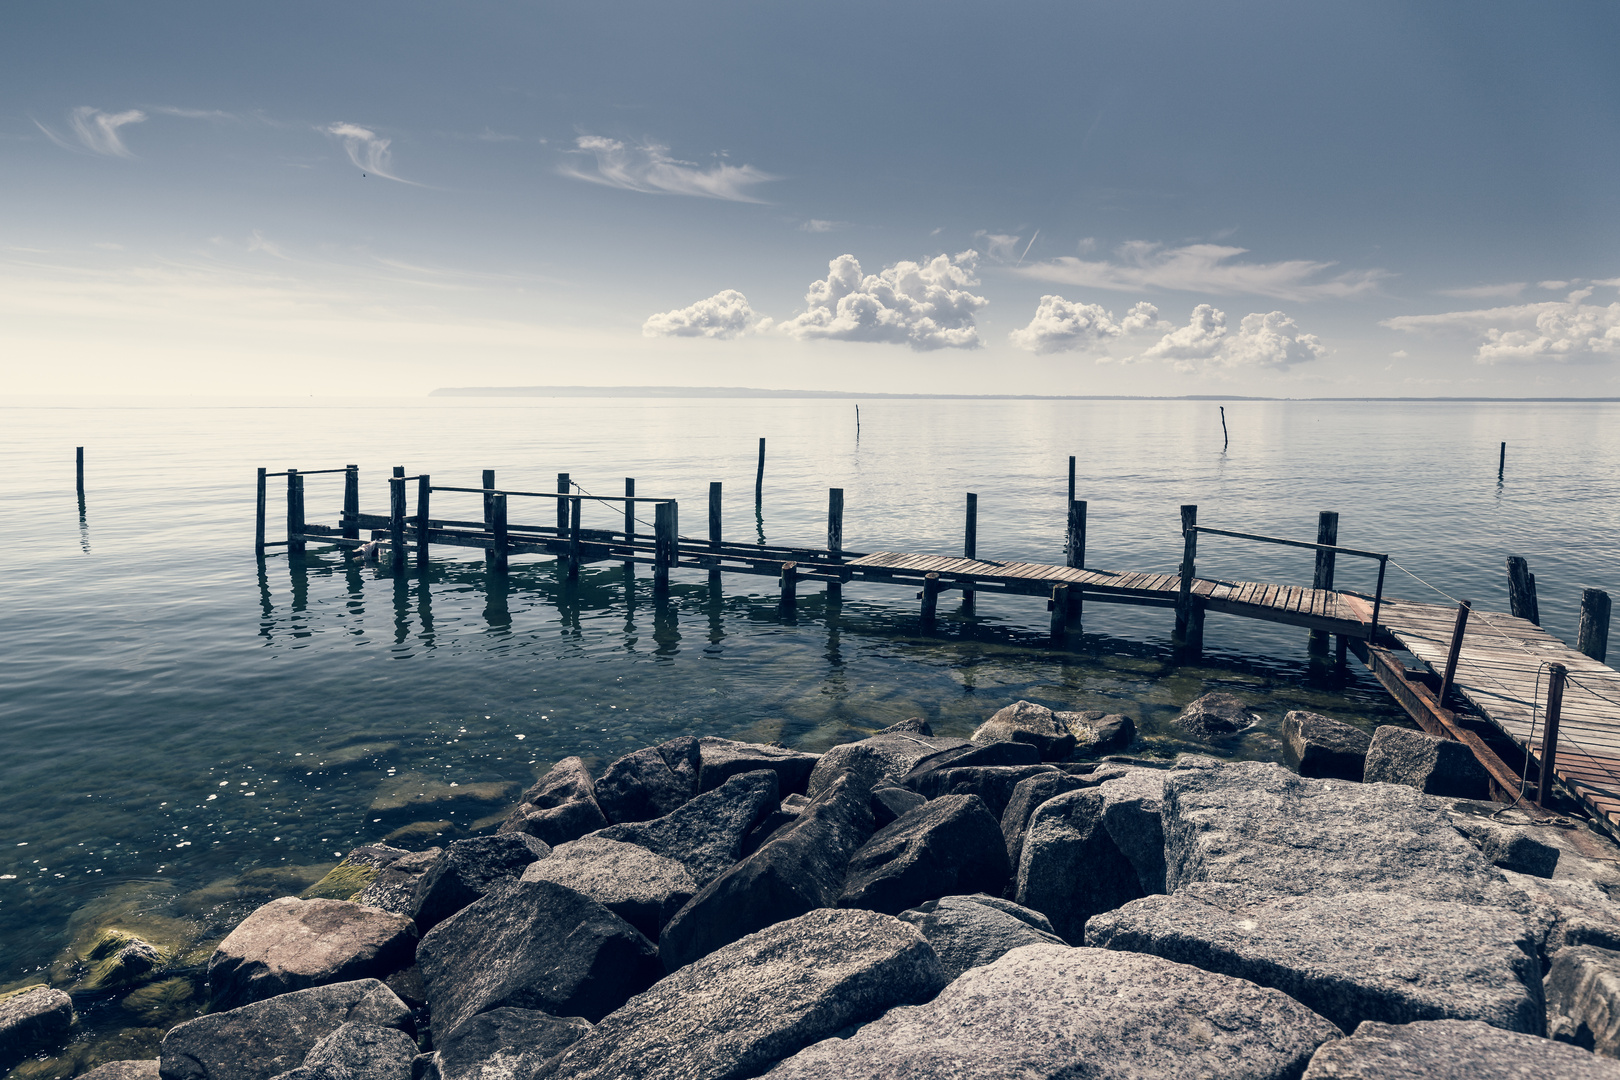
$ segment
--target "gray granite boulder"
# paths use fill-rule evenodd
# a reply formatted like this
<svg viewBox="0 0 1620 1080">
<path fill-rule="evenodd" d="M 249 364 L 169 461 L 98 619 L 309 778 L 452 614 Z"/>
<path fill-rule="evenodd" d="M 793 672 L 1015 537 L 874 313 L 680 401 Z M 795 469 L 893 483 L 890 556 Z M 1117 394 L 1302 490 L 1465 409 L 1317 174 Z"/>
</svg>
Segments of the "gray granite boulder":
<svg viewBox="0 0 1620 1080">
<path fill-rule="evenodd" d="M 1579 878 L 1555 877 L 1551 879 L 1502 871 L 1504 878 L 1521 893 L 1532 915 L 1545 928 L 1542 946 L 1544 967 L 1556 951 L 1570 946 L 1585 945 L 1620 951 L 1620 905 L 1596 882 Z M 1564 863 L 1567 857 L 1561 856 L 1560 863 Z"/>
<path fill-rule="evenodd" d="M 418 947 L 417 960 L 424 979 L 435 1026 L 448 1031 L 478 1013 L 499 1007 L 535 1008 L 560 1016 L 582 1016 L 593 1023 L 651 984 L 661 974 L 655 947 L 640 932 L 596 901 L 552 881 L 519 881 L 502 884 L 428 933 Z"/>
<path fill-rule="evenodd" d="M 863 740 L 834 746 L 819 758 L 809 780 L 806 792 L 811 798 L 821 793 L 840 775 L 853 772 L 872 783 L 881 775 L 898 784 L 922 758 L 939 751 L 969 745 L 966 740 L 909 731 L 885 731 Z"/>
<path fill-rule="evenodd" d="M 707 884 L 741 859 L 747 837 L 779 806 L 779 774 L 773 770 L 759 770 L 730 777 L 716 789 L 700 794 L 667 815 L 650 821 L 617 825 L 600 831 L 601 838 L 637 845 L 663 857 L 683 864 L 699 886 Z"/>
<path fill-rule="evenodd" d="M 933 950 L 914 927 L 888 916 L 859 910 L 816 910 L 748 935 L 675 972 L 613 1014 L 537 1072 L 533 1080 L 726 1080 L 756 1076 L 771 1064 L 848 1027 L 871 1021 L 896 1007 L 929 1000 L 947 982 Z"/>
<path fill-rule="evenodd" d="M 932 790 L 938 793 L 933 775 L 942 770 L 989 766 L 994 767 L 1039 765 L 1039 751 L 1029 744 L 1014 742 L 993 742 L 983 745 L 963 744 L 936 751 L 919 758 L 901 780 L 902 785 L 928 796 Z"/>
<path fill-rule="evenodd" d="M 926 797 L 886 780 L 880 780 L 872 790 L 871 807 L 876 825 L 881 828 L 909 812 L 916 809 L 927 802 Z"/>
<path fill-rule="evenodd" d="M 1059 772 L 1056 767 L 1050 764 L 1037 763 L 1025 765 L 999 766 L 966 766 L 937 769 L 920 778 L 911 787 L 926 798 L 935 799 L 949 795 L 974 795 L 981 799 L 991 814 L 999 820 L 1006 808 L 1018 783 L 1033 776 Z M 999 745 L 1024 745 L 1005 743 Z"/>
<path fill-rule="evenodd" d="M 1620 1064 L 1532 1035 L 1503 1030 L 1478 1021 L 1438 1020 L 1399 1025 L 1370 1022 L 1362 1024 L 1351 1037 L 1328 1042 L 1316 1052 L 1302 1080 L 1552 1080 L 1620 1080 Z"/>
<path fill-rule="evenodd" d="M 1348 1031 L 1366 1019 L 1394 1023 L 1438 1019 L 1481 1020 L 1509 1030 L 1540 1034 L 1544 1027 L 1541 979 L 1532 925 L 1516 911 L 1417 898 L 1387 892 L 1300 896 L 1262 896 L 1240 887 L 1194 883 L 1172 895 L 1147 897 L 1093 917 L 1086 927 L 1086 945 L 1151 954 L 1282 990 Z"/>
<path fill-rule="evenodd" d="M 1104 825 L 1110 837 L 1135 870 L 1142 891 L 1147 894 L 1166 892 L 1162 808 L 1164 784 L 1173 773 L 1160 769 L 1131 769 L 1126 775 L 1104 781 L 1094 788 L 1101 799 Z"/>
<path fill-rule="evenodd" d="M 1042 761 L 1061 761 L 1067 759 L 1076 748 L 1076 736 L 1049 707 L 1024 700 L 1020 700 L 999 710 L 977 728 L 970 739 L 974 744 L 981 745 L 997 742 L 1017 742 L 1028 743 L 1036 748 Z"/>
<path fill-rule="evenodd" d="M 159 1080 L 159 1063 L 157 1059 L 128 1059 L 117 1061 L 107 1062 L 81 1075 L 79 1080 Z"/>
<path fill-rule="evenodd" d="M 929 801 L 874 833 L 851 857 L 838 906 L 869 909 L 893 915 L 920 903 L 950 894 L 983 892 L 999 895 L 1011 874 L 998 822 L 975 795 L 948 795 Z"/>
<path fill-rule="evenodd" d="M 820 756 L 769 745 L 742 742 L 712 737 L 699 738 L 700 766 L 698 792 L 706 792 L 719 787 L 733 776 L 761 770 L 776 771 L 781 793 L 805 793 L 809 778 Z"/>
<path fill-rule="evenodd" d="M 520 796 L 520 800 L 500 826 L 499 832 L 523 832 L 537 837 L 552 847 L 605 827 L 609 824 L 594 798 L 594 783 L 582 759 L 575 756 L 562 759 Z"/>
<path fill-rule="evenodd" d="M 900 1078 L 971 1077 L 977 1080 L 1134 1080 L 1162 1077 L 1284 1080 L 1297 1077 L 1318 1046 L 1341 1033 L 1331 1023 L 1280 992 L 1152 957 L 1049 945 L 1029 945 L 1011 951 L 992 964 L 968 970 L 926 1005 L 894 1009 L 845 1038 L 826 1039 L 791 1057 L 766 1074 L 771 1080 L 896 1080 Z"/>
<path fill-rule="evenodd" d="M 1435 796 L 1469 799 L 1489 798 L 1489 775 L 1467 746 L 1453 740 L 1441 738 L 1420 731 L 1385 725 L 1376 729 L 1368 748 L 1363 779 L 1367 783 L 1401 784 Z"/>
<path fill-rule="evenodd" d="M 1545 835 L 1545 830 L 1499 823 L 1486 817 L 1452 814 L 1452 821 L 1459 832 L 1473 842 L 1494 866 L 1517 873 L 1543 878 L 1553 878 L 1562 852 L 1556 845 L 1545 842 L 1538 833 Z"/>
<path fill-rule="evenodd" d="M 1057 714 L 1076 737 L 1075 757 L 1097 756 L 1122 752 L 1129 748 L 1137 734 L 1136 722 L 1128 716 L 1107 713 L 1097 709 Z"/>
<path fill-rule="evenodd" d="M 1545 988 L 1549 1037 L 1576 1045 L 1610 1058 L 1620 1057 L 1620 952 L 1589 946 L 1571 946 L 1554 953 L 1545 981 Z"/>
<path fill-rule="evenodd" d="M 473 1016 L 444 1035 L 435 1038 L 434 1067 L 437 1071 L 436 1080 L 528 1080 L 541 1066 L 591 1030 L 591 1025 L 580 1017 L 559 1018 L 540 1011 L 511 1008 L 501 1008 Z"/>
<path fill-rule="evenodd" d="M 983 894 L 944 897 L 928 901 L 900 914 L 899 918 L 916 926 L 938 955 L 947 980 L 954 980 L 968 969 L 990 964 L 1015 948 L 1033 944 L 1067 945 L 1051 929 L 1049 921 L 1038 912 Z"/>
<path fill-rule="evenodd" d="M 1090 786 L 1089 778 L 1056 771 L 1038 773 L 1025 778 L 1015 785 L 1000 819 L 1001 828 L 1010 866 L 1017 870 L 1029 819 L 1041 804 L 1058 795 Z"/>
<path fill-rule="evenodd" d="M 0 998 L 0 1069 L 8 1069 L 25 1058 L 41 1052 L 58 1048 L 68 1040 L 77 1022 L 77 1015 L 68 994 L 41 984 Z"/>
<path fill-rule="evenodd" d="M 1012 899 L 1047 916 L 1057 933 L 1066 940 L 1077 944 L 1082 941 L 1086 920 L 1099 913 L 1116 908 L 1143 895 L 1137 872 L 1109 835 L 1104 824 L 1104 800 L 1096 790 L 1082 789 L 1058 796 L 1040 805 L 1030 819 L 1021 854 Z"/>
<path fill-rule="evenodd" d="M 1253 725 L 1257 718 L 1252 709 L 1238 698 L 1230 694 L 1215 692 L 1201 696 L 1185 706 L 1174 723 L 1194 738 L 1205 741 L 1224 737 L 1236 733 Z"/>
<path fill-rule="evenodd" d="M 709 883 L 668 922 L 659 938 L 659 952 L 666 970 L 673 971 L 753 932 L 818 908 L 837 906 L 850 858 L 876 831 L 870 805 L 870 791 L 848 776 L 842 776 L 804 808 L 795 822 L 781 830 L 753 854 Z"/>
<path fill-rule="evenodd" d="M 392 1027 L 408 1033 L 412 1027 L 412 1011 L 379 981 L 366 979 L 292 992 L 223 1012 L 212 1013 L 177 1025 L 164 1036 L 160 1050 L 160 1074 L 163 1080 L 266 1080 L 302 1066 L 306 1056 L 320 1041 L 347 1023 Z"/>
<path fill-rule="evenodd" d="M 594 834 L 555 848 L 549 858 L 531 863 L 523 872 L 524 881 L 548 880 L 568 887 L 598 902 L 655 942 L 663 925 L 698 891 L 698 886 L 684 865 L 640 847 Z"/>
<path fill-rule="evenodd" d="M 306 1070 L 343 1070 L 350 1080 L 411 1080 L 412 1062 L 419 1051 L 415 1039 L 398 1029 L 374 1024 L 347 1022 L 315 1044 L 304 1059 L 303 1066 Z"/>
<path fill-rule="evenodd" d="M 902 733 L 917 734 L 930 737 L 933 733 L 931 726 L 924 718 L 919 716 L 906 719 L 884 728 L 876 733 L 880 735 Z"/>
<path fill-rule="evenodd" d="M 220 943 L 207 965 L 210 994 L 215 1009 L 227 1009 L 308 987 L 367 978 L 381 978 L 409 965 L 419 934 L 409 918 L 357 903 L 336 900 L 281 897 L 257 908 Z"/>
<path fill-rule="evenodd" d="M 1359 727 L 1319 714 L 1296 709 L 1285 714 L 1282 727 L 1284 760 L 1288 767 L 1303 776 L 1319 778 L 1334 778 L 1358 782 L 1362 781 L 1366 757 L 1372 737 Z"/>
<path fill-rule="evenodd" d="M 420 931 L 426 931 L 479 898 L 495 885 L 518 878 L 529 864 L 550 854 L 551 848 L 538 838 L 524 833 L 510 832 L 459 840 L 449 845 L 431 868 L 418 879 L 413 892 L 412 915 Z"/>
<path fill-rule="evenodd" d="M 351 899 L 356 903 L 377 908 L 399 915 L 410 916 L 414 910 L 416 888 L 422 877 L 438 864 L 442 851 L 439 847 L 433 847 L 421 852 L 407 852 L 378 866 L 375 879 Z M 355 857 L 351 851 L 349 858 Z"/>
<path fill-rule="evenodd" d="M 696 739 L 687 738 L 657 747 L 649 747 L 615 760 L 594 784 L 594 796 L 607 819 L 615 824 L 648 820 L 671 813 L 697 793 L 698 744 Z"/>
</svg>

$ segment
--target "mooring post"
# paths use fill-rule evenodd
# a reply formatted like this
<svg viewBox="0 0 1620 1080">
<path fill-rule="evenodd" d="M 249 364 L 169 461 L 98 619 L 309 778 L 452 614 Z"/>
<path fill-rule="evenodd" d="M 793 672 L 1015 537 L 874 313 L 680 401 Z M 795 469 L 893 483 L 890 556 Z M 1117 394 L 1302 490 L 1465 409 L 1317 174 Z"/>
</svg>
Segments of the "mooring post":
<svg viewBox="0 0 1620 1080">
<path fill-rule="evenodd" d="M 1506 442 L 1500 442 L 1498 478 L 1499 483 L 1503 481 L 1505 470 L 1505 458 Z"/>
<path fill-rule="evenodd" d="M 489 567 L 495 574 L 504 574 L 508 571 L 509 559 L 508 497 L 504 494 L 491 495 L 491 526 L 494 555 Z"/>
<path fill-rule="evenodd" d="M 82 500 L 84 493 L 84 448 L 81 446 L 76 448 L 76 492 Z"/>
<path fill-rule="evenodd" d="M 723 485 L 721 481 L 710 482 L 708 510 L 709 542 L 711 557 L 716 561 L 710 566 L 709 577 L 710 582 L 718 582 L 721 577 L 718 560 L 722 543 L 722 509 Z"/>
<path fill-rule="evenodd" d="M 1605 660 L 1611 608 L 1611 602 L 1608 592 L 1596 589 L 1582 589 L 1581 612 L 1577 640 L 1577 650 L 1601 662 Z"/>
<path fill-rule="evenodd" d="M 265 543 L 267 500 L 267 469 L 260 466 L 257 470 L 256 495 L 255 550 L 256 557 L 263 559 L 265 552 Z"/>
<path fill-rule="evenodd" d="M 1055 646 L 1062 646 L 1066 640 L 1067 630 L 1070 587 L 1066 584 L 1054 584 L 1051 589 L 1050 610 L 1050 629 L 1049 633 L 1051 644 Z"/>
<path fill-rule="evenodd" d="M 560 538 L 565 534 L 568 526 L 568 507 L 566 499 L 560 498 L 557 501 L 557 532 Z M 566 496 L 571 490 L 571 482 L 570 473 L 560 472 L 557 475 L 557 494 Z"/>
<path fill-rule="evenodd" d="M 971 492 L 966 494 L 966 502 L 964 540 L 964 558 L 976 561 L 977 499 L 977 494 Z M 964 612 L 971 614 L 974 610 L 975 594 L 971 587 L 964 587 L 962 591 L 962 607 Z"/>
<path fill-rule="evenodd" d="M 1075 498 L 1076 492 L 1076 456 L 1072 455 L 1068 457 L 1068 503 L 1072 504 Z"/>
<path fill-rule="evenodd" d="M 938 596 L 941 590 L 940 578 L 937 573 L 930 572 L 924 576 L 923 587 L 921 594 L 921 621 L 924 632 L 930 632 L 934 627 L 937 615 Z"/>
<path fill-rule="evenodd" d="M 1065 566 L 1073 568 L 1083 568 L 1085 557 L 1085 541 L 1087 506 L 1086 501 L 1078 501 L 1071 498 L 1068 504 L 1065 541 Z"/>
<path fill-rule="evenodd" d="M 1336 552 L 1317 550 L 1316 555 L 1313 588 L 1317 590 L 1333 590 Z M 1337 545 L 1338 513 L 1331 511 L 1319 511 L 1316 543 L 1326 545 Z M 1328 648 L 1328 631 L 1311 630 L 1308 637 L 1308 652 L 1313 655 L 1326 656 Z"/>
<path fill-rule="evenodd" d="M 1548 679 L 1545 725 L 1540 763 L 1540 778 L 1536 801 L 1538 807 L 1543 805 L 1553 787 L 1561 706 L 1567 672 L 1566 665 L 1551 663 L 1547 665 Z"/>
<path fill-rule="evenodd" d="M 841 563 L 843 533 L 844 488 L 830 488 L 827 533 L 827 547 L 830 553 L 831 562 L 835 564 Z M 836 601 L 841 600 L 842 583 L 838 580 L 832 580 L 827 585 L 827 598 Z"/>
<path fill-rule="evenodd" d="M 624 481 L 624 493 L 626 500 L 624 506 L 624 532 L 626 544 L 633 547 L 635 536 L 636 520 L 633 500 L 635 496 L 636 483 L 634 478 L 626 477 Z M 628 571 L 634 572 L 633 550 L 624 563 L 624 568 Z"/>
<path fill-rule="evenodd" d="M 766 451 L 766 441 L 765 437 L 760 437 L 758 447 L 758 463 L 756 477 L 756 504 L 762 502 L 763 481 Z"/>
<path fill-rule="evenodd" d="M 1203 614 L 1201 606 L 1191 592 L 1196 569 L 1197 528 L 1197 505 L 1183 505 L 1180 509 L 1182 530 L 1184 538 L 1184 551 L 1180 569 L 1180 579 L 1172 643 L 1178 649 L 1195 656 L 1201 651 Z"/>
<path fill-rule="evenodd" d="M 404 468 L 396 466 L 390 480 L 390 561 L 392 571 L 396 574 L 402 573 L 405 565 L 405 538 L 406 504 Z"/>
<path fill-rule="evenodd" d="M 418 477 L 417 506 L 417 565 L 419 570 L 425 571 L 429 565 L 430 500 L 431 486 L 430 475 L 423 474 Z"/>
<path fill-rule="evenodd" d="M 797 563 L 790 561 L 782 564 L 780 580 L 781 598 L 781 607 L 785 610 L 792 610 L 796 605 Z"/>
<path fill-rule="evenodd" d="M 287 550 L 289 554 L 304 555 L 306 548 L 303 533 L 304 528 L 303 505 L 303 478 L 296 469 L 288 469 L 287 474 Z"/>
<path fill-rule="evenodd" d="M 1453 685 L 1471 607 L 1471 600 L 1464 599 L 1459 603 L 1452 637 L 1437 701 L 1444 708 L 1446 700 Z"/>
<path fill-rule="evenodd" d="M 674 500 L 656 503 L 654 524 L 655 528 L 654 588 L 656 593 L 666 592 L 669 585 L 669 572 L 676 559 L 677 521 L 677 510 Z"/>
<path fill-rule="evenodd" d="M 343 536 L 348 539 L 359 539 L 359 489 L 358 466 L 354 464 L 345 466 L 343 518 L 342 524 Z"/>
<path fill-rule="evenodd" d="M 570 516 L 568 548 L 568 578 L 575 581 L 579 576 L 582 562 L 581 549 L 581 531 L 582 497 L 576 495 L 568 499 Z"/>
<path fill-rule="evenodd" d="M 492 492 L 495 487 L 495 471 L 491 469 L 484 469 L 481 476 L 481 487 L 485 490 L 482 497 L 484 532 L 493 534 L 493 497 Z M 492 566 L 495 558 L 493 542 L 485 546 L 486 567 Z"/>
<path fill-rule="evenodd" d="M 1529 572 L 1527 562 L 1523 557 L 1512 556 L 1507 558 L 1511 615 L 1526 619 L 1536 625 L 1540 625 L 1539 613 L 1534 575 Z"/>
</svg>

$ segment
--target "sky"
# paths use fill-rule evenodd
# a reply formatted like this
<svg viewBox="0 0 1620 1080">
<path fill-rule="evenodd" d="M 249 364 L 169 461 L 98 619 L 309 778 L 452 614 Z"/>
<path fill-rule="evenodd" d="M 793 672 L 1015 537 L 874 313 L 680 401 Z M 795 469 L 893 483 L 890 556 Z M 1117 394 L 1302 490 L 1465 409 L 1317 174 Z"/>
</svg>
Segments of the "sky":
<svg viewBox="0 0 1620 1080">
<path fill-rule="evenodd" d="M 0 392 L 18 394 L 424 394 L 439 386 L 624 385 L 739 386 L 864 392 L 1324 396 L 1620 396 L 1620 5 L 1598 0 L 1547 3 L 686 3 L 154 3 L 6 4 L 0 27 Z"/>
</svg>

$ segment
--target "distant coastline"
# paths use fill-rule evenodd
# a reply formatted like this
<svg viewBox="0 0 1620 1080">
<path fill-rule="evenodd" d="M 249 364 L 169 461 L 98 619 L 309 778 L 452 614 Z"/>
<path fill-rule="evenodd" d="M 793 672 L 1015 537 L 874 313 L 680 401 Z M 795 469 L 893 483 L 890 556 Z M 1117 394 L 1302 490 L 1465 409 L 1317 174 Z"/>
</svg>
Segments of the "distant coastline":
<svg viewBox="0 0 1620 1080">
<path fill-rule="evenodd" d="M 1235 395 L 1082 395 L 893 393 L 832 390 L 794 390 L 735 387 L 628 386 L 513 386 L 505 387 L 447 387 L 431 390 L 430 397 L 544 397 L 852 399 L 1036 400 L 1263 401 L 1510 402 L 1543 403 L 1610 403 L 1620 401 L 1620 397 L 1481 397 L 1459 396 L 1415 397 L 1379 397 L 1369 396 L 1290 398 Z"/>
</svg>

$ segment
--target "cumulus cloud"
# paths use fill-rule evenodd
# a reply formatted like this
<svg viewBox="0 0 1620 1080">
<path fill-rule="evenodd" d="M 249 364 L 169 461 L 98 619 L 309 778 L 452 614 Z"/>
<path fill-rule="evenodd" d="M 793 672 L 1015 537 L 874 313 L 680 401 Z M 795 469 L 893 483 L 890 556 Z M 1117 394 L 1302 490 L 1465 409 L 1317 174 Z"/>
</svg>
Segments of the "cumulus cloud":
<svg viewBox="0 0 1620 1080">
<path fill-rule="evenodd" d="M 648 337 L 701 337 L 724 340 L 736 337 L 757 328 L 762 329 L 769 324 L 769 320 L 760 320 L 749 304 L 745 295 L 736 290 L 728 289 L 686 307 L 652 315 L 643 324 L 643 334 Z"/>
<path fill-rule="evenodd" d="M 380 137 L 372 131 L 358 125 L 339 121 L 320 130 L 340 139 L 348 156 L 353 164 L 367 174 L 415 186 L 420 186 L 393 173 L 391 160 L 390 139 Z"/>
<path fill-rule="evenodd" d="M 1380 270 L 1349 272 L 1325 279 L 1320 276 L 1334 263 L 1302 260 L 1262 263 L 1237 261 L 1248 249 L 1218 244 L 1196 244 L 1175 248 L 1147 242 L 1130 242 L 1117 250 L 1115 260 L 1086 260 L 1075 257 L 1062 257 L 1018 267 L 1012 272 L 1028 278 L 1088 288 L 1128 291 L 1161 288 L 1229 295 L 1257 295 L 1293 300 L 1353 297 L 1374 291 L 1386 274 Z"/>
<path fill-rule="evenodd" d="M 1328 352 L 1315 335 L 1304 333 L 1294 320 L 1281 311 L 1245 315 L 1235 334 L 1229 331 L 1224 312 L 1208 304 L 1200 304 L 1193 309 L 1187 325 L 1168 332 L 1154 345 L 1141 354 L 1140 358 L 1170 361 L 1179 371 L 1243 368 L 1285 370 L 1296 364 L 1320 358 Z"/>
<path fill-rule="evenodd" d="M 575 158 L 560 167 L 561 174 L 580 180 L 643 193 L 684 195 L 744 202 L 762 202 L 751 191 L 757 185 L 780 178 L 749 165 L 738 166 L 723 162 L 705 169 L 698 164 L 673 158 L 666 147 L 650 143 L 632 147 L 618 140 L 587 134 L 576 139 Z"/>
<path fill-rule="evenodd" d="M 35 120 L 36 126 L 55 144 L 65 149 L 75 150 L 86 149 L 96 154 L 129 158 L 135 156 L 122 141 L 119 129 L 127 125 L 144 122 L 147 118 L 146 113 L 136 108 L 118 113 L 109 113 L 87 106 L 75 108 L 69 115 L 69 124 L 77 144 Z"/>
<path fill-rule="evenodd" d="M 952 256 L 940 254 L 922 263 L 902 261 L 876 274 L 864 274 L 856 258 L 845 253 L 829 263 L 829 276 L 811 283 L 806 295 L 807 310 L 780 325 L 784 332 L 801 339 L 825 339 L 906 344 L 918 352 L 946 348 L 977 348 L 980 343 L 974 315 L 988 300 L 967 290 L 979 283 L 974 276 L 979 253 L 971 250 Z"/>
<path fill-rule="evenodd" d="M 1516 361 L 1566 360 L 1620 355 L 1620 302 L 1603 305 L 1584 303 L 1594 291 L 1589 287 L 1572 291 L 1565 300 L 1415 316 L 1401 316 L 1382 321 L 1383 326 L 1405 332 L 1458 334 L 1477 340 L 1476 360 L 1487 364 Z"/>
<path fill-rule="evenodd" d="M 1009 334 L 1009 338 L 1015 346 L 1043 354 L 1070 351 L 1083 352 L 1095 348 L 1110 339 L 1153 327 L 1157 324 L 1158 309 L 1150 303 L 1140 302 L 1133 306 L 1124 318 L 1116 321 L 1113 314 L 1099 305 L 1073 302 L 1056 295 L 1041 296 L 1035 315 L 1028 325 Z"/>
</svg>

